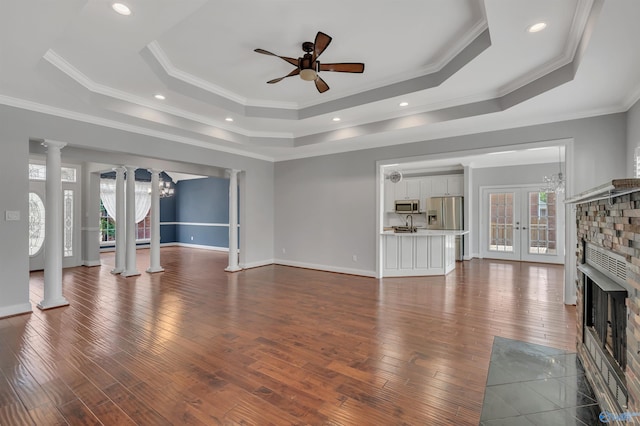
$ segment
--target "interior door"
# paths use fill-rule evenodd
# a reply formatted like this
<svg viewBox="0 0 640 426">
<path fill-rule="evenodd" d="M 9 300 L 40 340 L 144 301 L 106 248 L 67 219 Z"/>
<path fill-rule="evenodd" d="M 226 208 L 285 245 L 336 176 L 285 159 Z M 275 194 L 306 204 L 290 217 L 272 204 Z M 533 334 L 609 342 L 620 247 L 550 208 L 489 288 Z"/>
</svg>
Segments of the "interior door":
<svg viewBox="0 0 640 426">
<path fill-rule="evenodd" d="M 520 188 L 498 188 L 484 189 L 482 197 L 484 204 L 483 215 L 485 219 L 483 225 L 484 231 L 481 236 L 482 252 L 483 257 L 508 260 L 550 263 L 564 263 L 564 205 L 556 194 L 552 193 L 539 192 L 538 188 L 518 187 Z"/>
</svg>

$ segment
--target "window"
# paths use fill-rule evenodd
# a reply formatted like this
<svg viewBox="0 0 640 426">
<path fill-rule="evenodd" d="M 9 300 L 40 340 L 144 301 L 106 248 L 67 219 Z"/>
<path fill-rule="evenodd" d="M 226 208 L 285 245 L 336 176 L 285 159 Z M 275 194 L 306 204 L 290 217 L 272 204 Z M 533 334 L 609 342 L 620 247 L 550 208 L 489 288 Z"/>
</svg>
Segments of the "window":
<svg viewBox="0 0 640 426">
<path fill-rule="evenodd" d="M 73 199 L 74 195 L 74 190 L 63 190 L 63 214 L 64 226 L 63 230 L 64 252 L 63 251 L 64 257 L 68 257 L 73 256 L 73 208 L 74 203 Z"/>
<path fill-rule="evenodd" d="M 29 196 L 29 255 L 34 256 L 39 253 L 43 246 L 45 235 L 45 207 L 40 196 L 30 191 Z"/>
<path fill-rule="evenodd" d="M 115 222 L 108 214 L 101 199 L 100 204 L 100 242 L 111 242 L 115 241 Z"/>
<path fill-rule="evenodd" d="M 636 147 L 635 152 L 634 158 L 635 178 L 640 178 L 640 147 Z"/>
<path fill-rule="evenodd" d="M 46 180 L 46 164 L 41 164 L 29 163 L 29 180 L 35 180 L 42 181 Z M 76 169 L 69 167 L 61 167 L 61 182 L 76 183 Z"/>
<path fill-rule="evenodd" d="M 102 245 L 114 244 L 116 237 L 116 222 L 108 213 L 101 199 L 100 204 L 100 241 Z M 139 242 L 149 240 L 151 236 L 151 230 L 150 209 L 144 219 L 136 224 L 136 240 Z"/>
</svg>

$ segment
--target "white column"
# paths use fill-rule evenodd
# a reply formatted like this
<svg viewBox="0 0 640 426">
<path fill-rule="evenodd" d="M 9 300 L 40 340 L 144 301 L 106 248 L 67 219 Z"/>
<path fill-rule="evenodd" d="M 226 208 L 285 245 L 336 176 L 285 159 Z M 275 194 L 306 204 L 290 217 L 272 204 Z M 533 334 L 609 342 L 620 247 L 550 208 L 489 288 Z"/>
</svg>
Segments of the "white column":
<svg viewBox="0 0 640 426">
<path fill-rule="evenodd" d="M 228 266 L 224 271 L 233 272 L 240 271 L 241 269 L 238 264 L 238 205 L 238 199 L 237 195 L 238 191 L 238 173 L 241 171 L 233 169 L 229 171 L 230 175 L 229 196 L 229 245 Z"/>
<path fill-rule="evenodd" d="M 115 268 L 110 272 L 113 274 L 121 274 L 125 269 L 126 245 L 126 223 L 125 200 L 125 181 L 124 179 L 125 169 L 122 165 L 113 169 L 116 171 L 116 233 L 115 237 L 116 241 L 115 248 Z"/>
<path fill-rule="evenodd" d="M 159 170 L 150 169 L 151 177 L 151 209 L 150 214 L 151 224 L 150 247 L 150 265 L 146 272 L 151 273 L 161 272 L 165 270 L 160 266 L 160 208 L 159 185 Z"/>
<path fill-rule="evenodd" d="M 61 150 L 67 143 L 51 141 L 46 141 L 42 144 L 47 148 L 46 167 L 45 200 L 45 258 L 43 300 L 37 306 L 42 310 L 69 305 L 68 301 L 62 296 L 62 276 L 63 218 L 61 168 Z"/>
<path fill-rule="evenodd" d="M 135 172 L 136 168 L 131 166 L 126 166 L 126 197 L 125 208 L 126 212 L 125 216 L 126 228 L 126 260 L 125 271 L 123 271 L 121 275 L 125 277 L 135 276 L 141 274 L 137 271 L 136 260 L 136 234 L 135 211 Z"/>
</svg>

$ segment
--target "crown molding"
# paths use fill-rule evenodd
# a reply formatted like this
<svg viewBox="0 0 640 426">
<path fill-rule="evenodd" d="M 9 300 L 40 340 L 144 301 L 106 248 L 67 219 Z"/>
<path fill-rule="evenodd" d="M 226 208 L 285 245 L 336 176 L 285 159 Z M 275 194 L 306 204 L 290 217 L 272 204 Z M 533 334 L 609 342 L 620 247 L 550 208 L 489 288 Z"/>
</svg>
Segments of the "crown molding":
<svg viewBox="0 0 640 426">
<path fill-rule="evenodd" d="M 231 148 L 211 142 L 207 142 L 197 139 L 180 136 L 143 127 L 127 124 L 117 121 L 102 118 L 91 115 L 80 113 L 46 105 L 21 99 L 11 97 L 0 94 L 0 104 L 35 112 L 86 123 L 148 136 L 198 147 L 271 162 L 275 161 L 274 157 L 255 153 L 247 150 Z"/>
<path fill-rule="evenodd" d="M 520 88 L 572 62 L 576 59 L 576 55 L 577 49 L 584 36 L 585 27 L 590 18 L 599 12 L 599 8 L 593 8 L 594 0 L 578 0 L 578 6 L 574 12 L 570 29 L 567 37 L 567 41 L 561 54 L 529 72 L 500 88 L 497 92 L 498 96 L 503 96 Z"/>
<path fill-rule="evenodd" d="M 221 121 L 212 120 L 206 117 L 188 112 L 182 109 L 156 103 L 153 103 L 146 99 L 97 83 L 91 79 L 72 65 L 64 58 L 56 52 L 50 49 L 45 54 L 43 58 L 60 71 L 66 74 L 84 88 L 90 92 L 123 102 L 162 112 L 217 129 L 239 134 L 246 137 L 275 138 L 292 138 L 293 134 L 289 132 L 261 132 L 252 131 L 235 126 L 228 126 L 225 122 Z M 124 108 L 120 108 L 115 111 L 123 114 Z"/>
</svg>

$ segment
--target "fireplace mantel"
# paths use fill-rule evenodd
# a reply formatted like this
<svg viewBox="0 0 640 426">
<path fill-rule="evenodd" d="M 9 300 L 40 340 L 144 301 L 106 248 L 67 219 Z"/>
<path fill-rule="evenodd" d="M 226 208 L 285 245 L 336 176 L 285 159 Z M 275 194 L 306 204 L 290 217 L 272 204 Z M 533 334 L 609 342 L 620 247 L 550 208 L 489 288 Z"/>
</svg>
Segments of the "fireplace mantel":
<svg viewBox="0 0 640 426">
<path fill-rule="evenodd" d="M 578 204 L 627 194 L 640 191 L 640 178 L 624 178 L 622 179 L 614 179 L 594 188 L 584 191 L 565 200 L 565 204 Z"/>
</svg>

